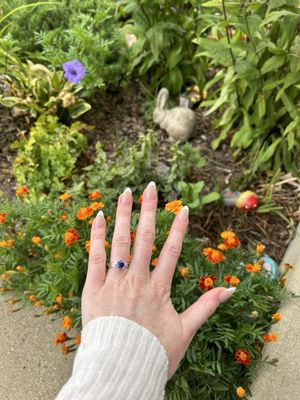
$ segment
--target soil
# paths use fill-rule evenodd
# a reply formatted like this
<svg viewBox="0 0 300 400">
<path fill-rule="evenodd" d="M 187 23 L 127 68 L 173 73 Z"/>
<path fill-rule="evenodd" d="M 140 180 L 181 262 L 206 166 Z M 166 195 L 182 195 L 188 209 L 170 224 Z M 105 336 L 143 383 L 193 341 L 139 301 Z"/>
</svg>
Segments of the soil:
<svg viewBox="0 0 300 400">
<path fill-rule="evenodd" d="M 231 189 L 246 190 L 254 190 L 262 199 L 265 195 L 267 190 L 272 192 L 272 200 L 275 205 L 282 207 L 280 213 L 272 212 L 261 214 L 254 212 L 242 212 L 236 208 L 229 208 L 216 203 L 206 207 L 200 216 L 191 218 L 191 230 L 194 235 L 206 239 L 211 244 L 215 244 L 219 233 L 223 230 L 230 229 L 234 230 L 244 245 L 253 248 L 257 242 L 265 243 L 267 253 L 278 262 L 281 260 L 288 244 L 293 236 L 295 226 L 300 220 L 300 179 L 294 177 L 290 174 L 282 175 L 271 185 L 271 172 L 254 180 L 246 187 L 239 187 L 239 183 L 248 164 L 247 157 L 240 157 L 239 161 L 234 159 L 232 150 L 226 142 L 222 144 L 218 150 L 212 151 L 210 143 L 217 134 L 213 127 L 213 119 L 204 116 L 204 110 L 200 109 L 196 111 L 197 119 L 197 127 L 195 137 L 190 140 L 193 145 L 199 148 L 206 162 L 205 166 L 199 171 L 195 171 L 193 180 L 204 180 L 207 193 L 217 189 L 222 190 L 230 185 Z M 92 110 L 84 116 L 83 121 L 95 127 L 86 133 L 89 145 L 89 149 L 79 162 L 80 166 L 91 164 L 94 156 L 94 146 L 97 141 L 101 141 L 104 149 L 109 155 L 113 152 L 121 141 L 128 140 L 135 143 L 139 132 L 144 132 L 149 128 L 155 128 L 149 121 L 149 114 L 146 120 L 141 112 L 141 105 L 150 100 L 143 93 L 137 83 L 132 83 L 128 89 L 95 97 L 92 102 Z M 11 173 L 12 165 L 16 152 L 10 148 L 10 144 L 21 135 L 25 123 L 23 118 L 14 118 L 9 110 L 0 107 L 0 190 L 10 197 L 14 194 L 15 183 Z M 169 153 L 170 142 L 166 133 L 159 129 L 155 129 L 159 146 L 159 160 L 164 161 Z"/>
</svg>

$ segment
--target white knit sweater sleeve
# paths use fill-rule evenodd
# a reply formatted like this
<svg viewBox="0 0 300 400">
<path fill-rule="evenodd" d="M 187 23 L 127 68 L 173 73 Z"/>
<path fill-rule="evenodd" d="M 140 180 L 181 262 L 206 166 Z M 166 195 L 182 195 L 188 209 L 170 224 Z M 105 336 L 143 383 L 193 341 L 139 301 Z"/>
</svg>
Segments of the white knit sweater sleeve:
<svg viewBox="0 0 300 400">
<path fill-rule="evenodd" d="M 70 378 L 61 390 L 55 400 L 163 400 L 165 385 L 167 381 L 168 361 L 166 351 L 157 338 L 149 331 L 135 322 L 123 317 L 108 316 L 95 319 L 88 323 L 82 331 L 81 342 L 74 361 L 72 374 Z"/>
</svg>

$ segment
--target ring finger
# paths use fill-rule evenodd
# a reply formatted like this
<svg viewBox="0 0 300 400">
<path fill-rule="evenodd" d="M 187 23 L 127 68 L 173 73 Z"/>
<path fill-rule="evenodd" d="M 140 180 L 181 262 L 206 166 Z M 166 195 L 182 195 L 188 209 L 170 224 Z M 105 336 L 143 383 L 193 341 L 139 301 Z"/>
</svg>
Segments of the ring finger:
<svg viewBox="0 0 300 400">
<path fill-rule="evenodd" d="M 120 261 L 119 265 L 121 266 L 123 262 L 128 263 L 129 256 L 130 252 L 130 245 L 131 241 L 130 234 L 130 226 L 132 207 L 132 196 L 130 188 L 126 188 L 124 192 L 120 195 L 118 201 L 118 205 L 116 215 L 116 219 L 112 243 L 110 266 L 107 276 L 106 280 L 113 280 L 119 277 L 125 276 L 123 275 L 127 273 L 127 268 L 121 269 L 111 267 L 119 261 Z"/>
</svg>

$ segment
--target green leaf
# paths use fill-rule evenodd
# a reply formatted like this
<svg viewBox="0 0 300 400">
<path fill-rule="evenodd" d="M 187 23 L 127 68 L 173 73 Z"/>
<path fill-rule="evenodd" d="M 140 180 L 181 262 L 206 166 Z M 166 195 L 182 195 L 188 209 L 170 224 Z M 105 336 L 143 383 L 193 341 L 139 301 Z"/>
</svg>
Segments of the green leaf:
<svg viewBox="0 0 300 400">
<path fill-rule="evenodd" d="M 202 203 L 204 204 L 208 204 L 216 201 L 220 199 L 221 197 L 219 193 L 217 192 L 212 192 L 208 194 L 203 196 L 202 199 Z"/>
<path fill-rule="evenodd" d="M 164 42 L 164 38 L 163 31 L 159 29 L 156 25 L 152 27 L 147 31 L 146 36 L 148 38 L 151 50 L 154 57 L 157 62 L 159 61 L 159 57 L 163 47 Z"/>
<path fill-rule="evenodd" d="M 74 119 L 85 113 L 91 109 L 91 105 L 85 102 L 78 102 L 72 106 L 68 108 L 70 115 L 70 117 Z"/>
<path fill-rule="evenodd" d="M 285 56 L 283 55 L 275 55 L 268 59 L 264 64 L 261 69 L 261 73 L 264 74 L 265 74 L 271 71 L 277 71 L 278 68 L 284 64 L 285 60 Z"/>
</svg>

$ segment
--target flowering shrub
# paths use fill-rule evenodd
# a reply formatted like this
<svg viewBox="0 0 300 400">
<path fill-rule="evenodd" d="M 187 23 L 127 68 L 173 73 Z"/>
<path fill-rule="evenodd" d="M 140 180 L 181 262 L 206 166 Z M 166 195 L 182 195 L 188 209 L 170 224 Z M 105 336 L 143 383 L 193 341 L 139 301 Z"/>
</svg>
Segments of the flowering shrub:
<svg viewBox="0 0 300 400">
<path fill-rule="evenodd" d="M 256 366 L 263 363 L 275 364 L 275 360 L 269 360 L 262 356 L 263 343 L 277 341 L 276 328 L 272 326 L 280 321 L 279 306 L 290 294 L 285 288 L 285 275 L 292 266 L 287 264 L 280 277 L 272 280 L 262 264 L 262 243 L 250 253 L 240 248 L 239 240 L 232 231 L 220 232 L 220 248 L 212 248 L 187 234 L 174 277 L 171 295 L 176 311 L 181 312 L 199 298 L 202 294 L 216 286 L 237 287 L 236 293 L 229 301 L 221 305 L 216 312 L 203 326 L 193 340 L 177 372 L 167 386 L 166 398 L 170 400 L 181 399 L 227 400 L 245 397 L 249 393 L 249 385 L 255 373 Z M 54 198 L 45 198 L 43 202 L 28 202 L 29 191 L 22 187 L 17 192 L 17 200 L 3 201 L 0 206 L 0 291 L 11 293 L 9 301 L 12 305 L 30 303 L 37 308 L 37 316 L 49 315 L 61 321 L 61 330 L 53 339 L 55 345 L 59 345 L 63 353 L 74 351 L 80 342 L 80 334 L 73 336 L 69 333 L 70 328 L 81 329 L 80 300 L 86 274 L 89 245 L 90 224 L 99 209 L 103 209 L 107 224 L 107 235 L 105 244 L 109 258 L 110 246 L 114 224 L 116 198 L 105 197 L 99 189 L 83 197 L 74 197 L 68 192 Z M 152 256 L 151 269 L 156 268 L 158 255 L 167 237 L 173 217 L 182 205 L 178 201 L 165 205 L 165 209 L 158 211 L 155 243 Z M 131 238 L 134 243 L 139 211 L 138 200 L 132 215 Z"/>
</svg>

